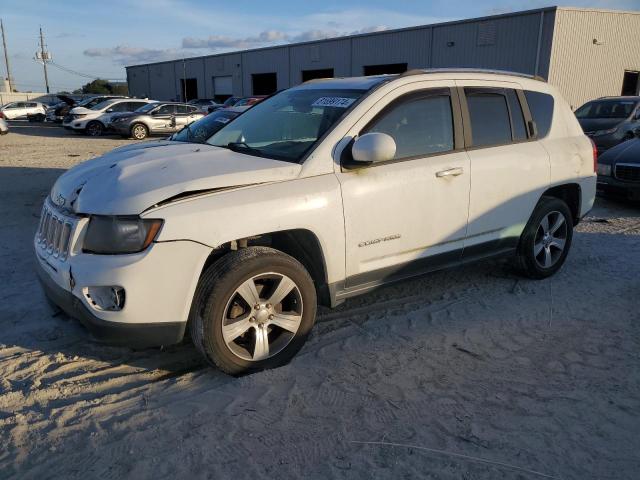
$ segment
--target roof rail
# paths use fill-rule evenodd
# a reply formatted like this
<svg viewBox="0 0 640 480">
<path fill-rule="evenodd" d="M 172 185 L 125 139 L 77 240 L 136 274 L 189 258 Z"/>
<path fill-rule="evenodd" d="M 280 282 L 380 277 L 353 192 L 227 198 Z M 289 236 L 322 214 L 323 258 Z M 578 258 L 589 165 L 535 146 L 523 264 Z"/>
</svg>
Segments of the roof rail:
<svg viewBox="0 0 640 480">
<path fill-rule="evenodd" d="M 470 68 L 435 68 L 431 69 L 414 69 L 408 70 L 401 74 L 400 74 L 398 78 L 402 78 L 408 76 L 433 73 L 472 73 L 497 74 L 515 76 L 546 82 L 545 79 L 537 75 L 532 75 L 519 72 L 507 71 L 492 69 Z"/>
</svg>

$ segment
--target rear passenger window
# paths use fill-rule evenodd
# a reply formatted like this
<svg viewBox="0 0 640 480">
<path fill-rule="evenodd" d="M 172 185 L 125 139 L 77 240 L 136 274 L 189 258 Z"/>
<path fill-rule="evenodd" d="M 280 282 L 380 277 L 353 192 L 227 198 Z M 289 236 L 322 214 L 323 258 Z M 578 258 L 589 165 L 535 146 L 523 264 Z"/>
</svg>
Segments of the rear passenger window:
<svg viewBox="0 0 640 480">
<path fill-rule="evenodd" d="M 539 138 L 545 137 L 549 132 L 551 125 L 553 116 L 554 104 L 554 100 L 552 96 L 544 93 L 524 90 L 524 92 L 531 115 L 536 124 Z"/>
<path fill-rule="evenodd" d="M 520 102 L 515 90 L 511 89 L 506 89 L 511 116 L 513 135 L 513 141 L 515 142 L 527 140 L 527 136 L 524 117 Z"/>
<path fill-rule="evenodd" d="M 403 100 L 374 121 L 373 125 L 366 129 L 366 133 L 378 132 L 390 135 L 396 143 L 396 153 L 394 159 L 400 159 L 421 156 L 453 150 L 454 146 L 452 108 L 449 95 L 431 95 L 429 96 L 419 96 Z"/>
<path fill-rule="evenodd" d="M 474 147 L 499 145 L 511 143 L 512 139 L 509 112 L 505 95 L 498 93 L 492 93 L 485 91 L 475 91 L 472 89 L 465 89 L 467 103 L 471 121 L 472 141 Z"/>
</svg>

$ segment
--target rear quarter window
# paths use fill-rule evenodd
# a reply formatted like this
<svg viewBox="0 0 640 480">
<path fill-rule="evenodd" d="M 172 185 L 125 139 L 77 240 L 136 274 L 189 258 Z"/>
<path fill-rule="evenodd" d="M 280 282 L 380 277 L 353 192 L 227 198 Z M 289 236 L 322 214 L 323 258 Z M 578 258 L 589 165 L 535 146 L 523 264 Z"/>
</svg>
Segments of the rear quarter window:
<svg viewBox="0 0 640 480">
<path fill-rule="evenodd" d="M 554 110 L 554 99 L 551 95 L 539 92 L 525 90 L 524 92 L 531 115 L 536 124 L 538 132 L 538 138 L 542 138 L 548 135 L 552 122 Z"/>
</svg>

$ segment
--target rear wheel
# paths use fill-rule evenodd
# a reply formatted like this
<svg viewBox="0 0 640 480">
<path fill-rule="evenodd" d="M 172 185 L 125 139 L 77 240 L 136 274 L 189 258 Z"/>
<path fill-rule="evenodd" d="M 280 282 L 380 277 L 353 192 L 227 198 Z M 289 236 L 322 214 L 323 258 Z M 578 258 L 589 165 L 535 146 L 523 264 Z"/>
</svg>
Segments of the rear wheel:
<svg viewBox="0 0 640 480">
<path fill-rule="evenodd" d="M 148 131 L 147 127 L 143 124 L 139 123 L 137 123 L 132 126 L 130 131 L 131 133 L 131 137 L 137 140 L 141 140 L 145 139 L 148 135 Z"/>
<path fill-rule="evenodd" d="M 103 133 L 104 127 L 100 122 L 96 121 L 92 121 L 87 124 L 87 125 L 85 129 L 86 134 L 90 136 L 99 136 Z"/>
<path fill-rule="evenodd" d="M 561 268 L 568 254 L 572 242 L 573 228 L 572 214 L 566 203 L 559 199 L 551 197 L 543 197 L 538 204 L 525 228 L 520 240 L 518 251 L 518 261 L 521 271 L 530 278 L 539 279 L 551 276 Z"/>
<path fill-rule="evenodd" d="M 226 255 L 209 267 L 203 274 L 195 295 L 189 319 L 191 336 L 194 344 L 207 361 L 229 374 L 236 375 L 280 366 L 288 362 L 302 347 L 315 321 L 316 309 L 316 292 L 312 279 L 304 267 L 294 258 L 274 249 L 263 247 L 249 247 Z"/>
</svg>

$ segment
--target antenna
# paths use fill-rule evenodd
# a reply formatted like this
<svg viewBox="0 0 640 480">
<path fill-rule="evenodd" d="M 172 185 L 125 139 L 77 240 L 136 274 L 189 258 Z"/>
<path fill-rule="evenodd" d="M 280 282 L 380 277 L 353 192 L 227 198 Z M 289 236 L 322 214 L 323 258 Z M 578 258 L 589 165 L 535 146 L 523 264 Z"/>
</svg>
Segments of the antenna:
<svg viewBox="0 0 640 480">
<path fill-rule="evenodd" d="M 51 56 L 49 52 L 45 51 L 45 47 L 44 38 L 43 34 L 42 27 L 40 27 L 40 51 L 36 52 L 35 56 L 38 61 L 42 62 L 44 70 L 44 74 L 46 90 L 47 93 L 50 93 L 49 83 L 48 81 L 47 62 L 51 62 Z"/>
<path fill-rule="evenodd" d="M 2 35 L 3 48 L 4 52 L 5 62 L 7 74 L 7 80 L 9 87 L 9 93 L 13 92 L 12 78 L 10 71 L 9 58 L 6 45 L 5 34 L 3 23 L 0 18 L 0 28 Z"/>
</svg>

